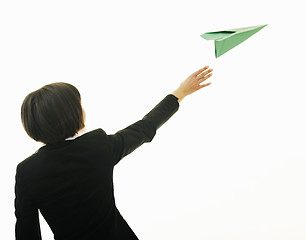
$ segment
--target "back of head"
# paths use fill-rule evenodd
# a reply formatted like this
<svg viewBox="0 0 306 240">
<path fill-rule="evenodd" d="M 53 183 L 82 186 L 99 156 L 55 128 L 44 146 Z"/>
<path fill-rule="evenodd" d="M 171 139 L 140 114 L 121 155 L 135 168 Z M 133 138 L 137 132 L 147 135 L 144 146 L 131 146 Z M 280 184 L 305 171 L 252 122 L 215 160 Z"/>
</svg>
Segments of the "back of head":
<svg viewBox="0 0 306 240">
<path fill-rule="evenodd" d="M 81 102 L 81 97 L 77 88 L 70 84 L 61 82 L 49 84 L 27 95 L 23 102 L 21 109 L 21 118 L 23 126 L 28 135 L 35 140 L 47 144 L 54 144 L 63 141 L 67 138 L 72 136 L 84 127 L 84 120 Z"/>
</svg>

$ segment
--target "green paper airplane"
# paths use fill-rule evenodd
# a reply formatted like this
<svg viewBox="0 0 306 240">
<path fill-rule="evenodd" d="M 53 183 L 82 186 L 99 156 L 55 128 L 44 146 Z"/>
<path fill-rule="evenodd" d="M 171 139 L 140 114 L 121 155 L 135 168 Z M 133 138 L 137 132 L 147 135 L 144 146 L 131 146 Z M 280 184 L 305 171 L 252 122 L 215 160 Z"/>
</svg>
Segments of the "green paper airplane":
<svg viewBox="0 0 306 240">
<path fill-rule="evenodd" d="M 208 32 L 201 35 L 204 39 L 209 40 L 215 40 L 215 54 L 216 58 L 217 58 L 236 46 L 243 42 L 266 26 L 268 25 L 266 24 L 267 25 L 262 25 L 249 27 L 233 29 L 221 31 L 213 32 Z"/>
</svg>

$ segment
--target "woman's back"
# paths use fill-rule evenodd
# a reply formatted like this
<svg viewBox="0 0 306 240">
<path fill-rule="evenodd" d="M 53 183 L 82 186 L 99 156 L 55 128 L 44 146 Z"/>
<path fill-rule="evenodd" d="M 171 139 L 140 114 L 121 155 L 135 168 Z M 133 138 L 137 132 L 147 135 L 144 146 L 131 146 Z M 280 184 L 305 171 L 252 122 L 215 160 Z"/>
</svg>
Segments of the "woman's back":
<svg viewBox="0 0 306 240">
<path fill-rule="evenodd" d="M 28 192 L 28 199 L 27 204 L 38 208 L 48 223 L 54 234 L 55 239 L 96 239 L 106 237 L 109 239 L 120 239 L 120 234 L 124 234 L 121 239 L 138 239 L 129 227 L 118 211 L 115 205 L 113 190 L 113 173 L 114 161 L 112 157 L 110 146 L 108 141 L 108 137 L 102 129 L 98 129 L 87 133 L 73 140 L 66 141 L 56 145 L 50 146 L 44 146 L 18 166 L 20 179 L 21 189 Z M 28 218 L 28 225 L 34 225 L 29 219 L 36 220 L 36 217 Z"/>
</svg>

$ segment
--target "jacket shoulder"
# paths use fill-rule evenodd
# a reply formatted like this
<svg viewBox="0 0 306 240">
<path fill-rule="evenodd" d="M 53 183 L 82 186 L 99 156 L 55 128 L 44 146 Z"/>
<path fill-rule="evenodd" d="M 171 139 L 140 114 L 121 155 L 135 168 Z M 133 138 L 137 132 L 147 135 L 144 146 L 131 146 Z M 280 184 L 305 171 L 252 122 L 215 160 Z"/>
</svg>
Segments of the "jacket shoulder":
<svg viewBox="0 0 306 240">
<path fill-rule="evenodd" d="M 20 171 L 22 172 L 26 171 L 29 168 L 34 165 L 35 165 L 35 163 L 38 159 L 38 153 L 37 151 L 19 163 L 18 164 L 16 169 L 19 173 Z"/>
</svg>

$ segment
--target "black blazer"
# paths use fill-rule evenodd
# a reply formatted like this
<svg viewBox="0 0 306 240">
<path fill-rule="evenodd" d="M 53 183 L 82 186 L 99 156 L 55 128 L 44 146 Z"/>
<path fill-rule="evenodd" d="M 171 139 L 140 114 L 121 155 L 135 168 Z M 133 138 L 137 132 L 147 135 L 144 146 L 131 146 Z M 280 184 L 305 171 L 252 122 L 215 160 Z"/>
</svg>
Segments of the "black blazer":
<svg viewBox="0 0 306 240">
<path fill-rule="evenodd" d="M 125 156 L 144 143 L 152 140 L 158 128 L 168 120 L 179 108 L 178 98 L 171 94 L 166 97 L 141 120 L 112 135 L 107 135 L 101 128 L 86 133 L 72 140 L 64 141 L 54 145 L 45 145 L 32 155 L 18 164 L 16 172 L 15 197 L 15 214 L 17 219 L 15 230 L 17 240 L 37 240 L 41 238 L 38 213 L 38 209 L 50 227 L 56 240 L 132 240 L 138 239 L 135 234 L 121 215 L 115 204 L 113 185 L 113 167 Z"/>
</svg>

